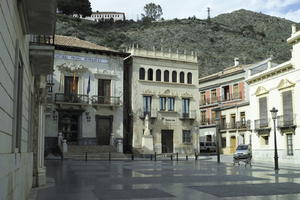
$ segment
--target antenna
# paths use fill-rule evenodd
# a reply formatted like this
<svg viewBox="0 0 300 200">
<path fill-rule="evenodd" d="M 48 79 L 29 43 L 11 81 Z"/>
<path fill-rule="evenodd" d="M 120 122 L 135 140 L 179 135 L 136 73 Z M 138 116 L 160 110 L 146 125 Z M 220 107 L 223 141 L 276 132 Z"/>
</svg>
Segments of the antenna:
<svg viewBox="0 0 300 200">
<path fill-rule="evenodd" d="M 210 20 L 210 14 L 211 10 L 209 6 L 207 9 L 208 15 L 207 19 Z"/>
</svg>

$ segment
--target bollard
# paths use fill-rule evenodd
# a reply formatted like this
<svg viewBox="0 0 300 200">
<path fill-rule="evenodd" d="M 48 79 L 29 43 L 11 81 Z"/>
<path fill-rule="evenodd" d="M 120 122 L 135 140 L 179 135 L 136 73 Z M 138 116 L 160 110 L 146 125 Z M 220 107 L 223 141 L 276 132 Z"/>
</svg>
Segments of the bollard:
<svg viewBox="0 0 300 200">
<path fill-rule="evenodd" d="M 153 155 L 151 153 L 150 158 L 151 162 L 153 159 Z"/>
<path fill-rule="evenodd" d="M 188 160 L 188 155 L 186 155 L 186 160 Z"/>
<path fill-rule="evenodd" d="M 111 160 L 111 152 L 109 152 L 109 158 L 108 156 L 110 162 Z"/>
<path fill-rule="evenodd" d="M 87 152 L 85 152 L 85 161 L 87 161 Z"/>
<path fill-rule="evenodd" d="M 195 153 L 195 160 L 199 159 L 198 158 L 198 156 L 196 152 Z"/>
<path fill-rule="evenodd" d="M 134 155 L 133 153 L 131 159 L 134 160 Z"/>
<path fill-rule="evenodd" d="M 156 151 L 154 155 L 154 159 L 156 162 Z"/>
<path fill-rule="evenodd" d="M 170 159 L 171 157 L 171 162 L 173 160 L 173 156 L 172 153 Z"/>
<path fill-rule="evenodd" d="M 177 151 L 176 155 L 176 159 L 178 162 L 178 157 L 179 153 Z"/>
</svg>

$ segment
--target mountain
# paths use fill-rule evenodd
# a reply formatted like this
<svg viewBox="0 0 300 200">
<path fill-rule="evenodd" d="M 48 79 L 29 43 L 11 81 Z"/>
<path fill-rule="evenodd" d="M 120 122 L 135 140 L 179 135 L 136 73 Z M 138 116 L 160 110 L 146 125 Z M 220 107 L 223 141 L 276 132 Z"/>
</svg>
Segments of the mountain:
<svg viewBox="0 0 300 200">
<path fill-rule="evenodd" d="M 233 61 L 235 57 L 240 58 L 240 63 L 244 64 L 248 64 L 260 61 L 271 56 L 274 58 L 274 62 L 280 63 L 290 59 L 290 47 L 285 40 L 291 35 L 291 25 L 297 23 L 284 19 L 242 9 L 228 14 L 222 14 L 209 20 L 201 20 L 194 17 L 183 19 L 164 20 L 156 22 L 129 21 L 113 23 L 109 22 L 95 22 L 59 15 L 57 21 L 57 34 L 73 36 L 96 43 L 100 45 L 110 47 L 119 50 L 124 50 L 133 44 L 138 44 L 140 48 L 151 49 L 155 46 L 158 50 L 162 48 L 167 51 L 171 48 L 175 53 L 178 49 L 182 54 L 186 49 L 187 52 L 196 51 L 198 55 L 200 74 L 202 76 L 217 72 L 225 68 L 233 65 Z"/>
</svg>

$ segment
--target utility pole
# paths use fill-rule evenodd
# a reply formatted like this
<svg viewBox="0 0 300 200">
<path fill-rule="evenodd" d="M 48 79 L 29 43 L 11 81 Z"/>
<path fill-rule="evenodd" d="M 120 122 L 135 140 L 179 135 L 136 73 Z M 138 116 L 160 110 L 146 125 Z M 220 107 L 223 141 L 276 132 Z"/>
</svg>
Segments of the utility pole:
<svg viewBox="0 0 300 200">
<path fill-rule="evenodd" d="M 207 9 L 208 15 L 207 20 L 210 21 L 210 13 L 211 11 L 209 6 Z"/>
</svg>

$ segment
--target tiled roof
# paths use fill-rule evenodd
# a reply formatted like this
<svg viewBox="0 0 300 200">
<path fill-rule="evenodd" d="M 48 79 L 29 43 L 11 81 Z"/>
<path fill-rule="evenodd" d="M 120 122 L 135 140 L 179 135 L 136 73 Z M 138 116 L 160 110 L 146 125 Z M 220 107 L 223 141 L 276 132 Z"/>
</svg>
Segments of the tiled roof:
<svg viewBox="0 0 300 200">
<path fill-rule="evenodd" d="M 79 39 L 75 37 L 65 36 L 60 35 L 56 35 L 55 38 L 55 45 L 70 47 L 74 47 L 87 49 L 96 50 L 109 51 L 116 52 L 118 52 L 109 48 L 92 43 L 84 40 Z"/>
</svg>

